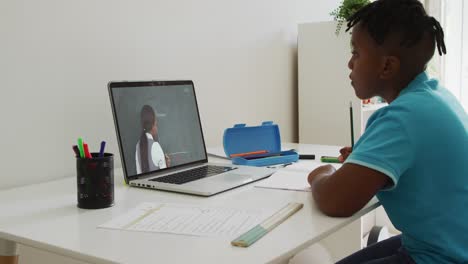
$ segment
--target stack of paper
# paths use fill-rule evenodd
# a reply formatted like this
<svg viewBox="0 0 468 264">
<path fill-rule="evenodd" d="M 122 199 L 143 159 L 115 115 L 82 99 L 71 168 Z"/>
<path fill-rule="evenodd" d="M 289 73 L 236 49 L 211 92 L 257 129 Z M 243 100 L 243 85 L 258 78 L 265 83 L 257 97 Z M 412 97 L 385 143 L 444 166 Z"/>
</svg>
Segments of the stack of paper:
<svg viewBox="0 0 468 264">
<path fill-rule="evenodd" d="M 269 178 L 258 183 L 255 187 L 264 188 L 280 189 L 284 190 L 305 191 L 311 191 L 310 186 L 307 180 L 309 173 L 318 167 L 324 165 L 323 163 L 313 162 L 299 162 L 286 167 L 279 170 L 269 177 Z M 342 164 L 331 164 L 338 169 Z"/>
</svg>

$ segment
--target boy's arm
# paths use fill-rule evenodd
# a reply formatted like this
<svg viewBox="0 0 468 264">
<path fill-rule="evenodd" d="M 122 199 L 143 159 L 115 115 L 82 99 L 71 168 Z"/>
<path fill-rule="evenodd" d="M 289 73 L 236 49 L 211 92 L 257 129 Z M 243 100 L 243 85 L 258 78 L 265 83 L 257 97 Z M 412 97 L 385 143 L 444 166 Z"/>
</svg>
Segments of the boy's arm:
<svg viewBox="0 0 468 264">
<path fill-rule="evenodd" d="M 312 188 L 312 193 L 315 201 L 321 211 L 327 215 L 337 217 L 347 217 L 352 215 L 358 211 L 367 204 L 372 197 L 381 189 L 391 182 L 390 178 L 384 174 L 375 170 L 356 164 L 345 163 L 340 169 L 335 170 L 333 166 L 329 165 L 322 166 L 316 169 L 309 174 L 308 181 Z"/>
</svg>

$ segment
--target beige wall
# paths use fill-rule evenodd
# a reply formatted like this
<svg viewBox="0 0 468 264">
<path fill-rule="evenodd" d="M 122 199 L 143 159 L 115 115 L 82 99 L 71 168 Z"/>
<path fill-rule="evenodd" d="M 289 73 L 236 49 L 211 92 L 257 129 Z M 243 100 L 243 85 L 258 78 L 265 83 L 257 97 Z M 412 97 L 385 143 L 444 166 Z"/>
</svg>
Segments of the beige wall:
<svg viewBox="0 0 468 264">
<path fill-rule="evenodd" d="M 294 1 L 244 0 L 235 1 L 205 0 L 194 1 L 184 0 L 136 0 L 132 1 L 114 0 L 41 0 L 1 0 L 0 5 L 0 87 L 1 91 L 0 102 L 0 158 L 2 165 L 1 188 L 74 175 L 74 162 L 71 146 L 80 135 L 95 149 L 102 138 L 108 141 L 108 150 L 117 154 L 118 150 L 106 85 L 109 80 L 194 79 L 207 146 L 221 145 L 222 130 L 236 123 L 258 124 L 264 120 L 273 120 L 280 125 L 283 141 L 294 141 L 297 137 L 297 86 L 296 53 L 298 22 L 329 20 L 329 13 L 339 1 L 298 0 Z M 116 159 L 118 167 L 121 159 Z"/>
</svg>

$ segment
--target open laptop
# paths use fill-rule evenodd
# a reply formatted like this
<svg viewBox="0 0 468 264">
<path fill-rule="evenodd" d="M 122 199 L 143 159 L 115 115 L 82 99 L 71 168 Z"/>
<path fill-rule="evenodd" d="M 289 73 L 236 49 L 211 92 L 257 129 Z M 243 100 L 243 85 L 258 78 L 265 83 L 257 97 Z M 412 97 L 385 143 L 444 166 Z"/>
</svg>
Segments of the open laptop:
<svg viewBox="0 0 468 264">
<path fill-rule="evenodd" d="M 198 110 L 193 81 L 115 81 L 108 84 L 109 92 L 120 151 L 125 181 L 131 186 L 178 192 L 204 196 L 210 196 L 267 177 L 273 173 L 273 169 L 257 167 L 230 165 L 209 164 Z"/>
</svg>

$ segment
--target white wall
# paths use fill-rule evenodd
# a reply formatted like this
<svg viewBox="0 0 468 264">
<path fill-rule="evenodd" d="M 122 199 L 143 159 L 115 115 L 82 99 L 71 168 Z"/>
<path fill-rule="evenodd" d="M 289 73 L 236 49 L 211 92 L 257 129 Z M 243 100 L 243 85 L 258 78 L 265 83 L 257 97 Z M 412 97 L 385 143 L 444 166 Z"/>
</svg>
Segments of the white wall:
<svg viewBox="0 0 468 264">
<path fill-rule="evenodd" d="M 102 138 L 109 142 L 109 151 L 118 152 L 106 84 L 110 80 L 137 79 L 194 79 L 207 146 L 220 145 L 223 130 L 235 123 L 244 122 L 250 125 L 258 124 L 263 120 L 273 120 L 280 125 L 283 141 L 294 141 L 297 136 L 297 86 L 296 53 L 297 23 L 326 20 L 338 1 L 300 0 L 291 1 L 245 0 L 232 1 L 222 0 L 131 0 L 79 0 L 0 0 L 0 112 L 1 128 L 0 132 L 1 188 L 74 175 L 74 160 L 71 147 L 80 135 L 95 149 Z M 115 166 L 121 166 L 119 157 Z"/>
<path fill-rule="evenodd" d="M 299 143 L 306 143 L 347 146 L 351 145 L 350 117 L 349 106 L 351 101 L 353 106 L 354 140 L 356 143 L 361 134 L 361 101 L 356 96 L 353 88 L 350 83 L 348 63 L 350 56 L 350 33 L 345 31 L 346 27 L 344 24 L 339 35 L 334 34 L 337 24 L 333 21 L 317 23 L 306 23 L 299 25 L 299 42 L 298 46 L 299 60 L 298 76 L 299 114 Z M 322 36 L 318 40 L 316 36 Z"/>
</svg>

